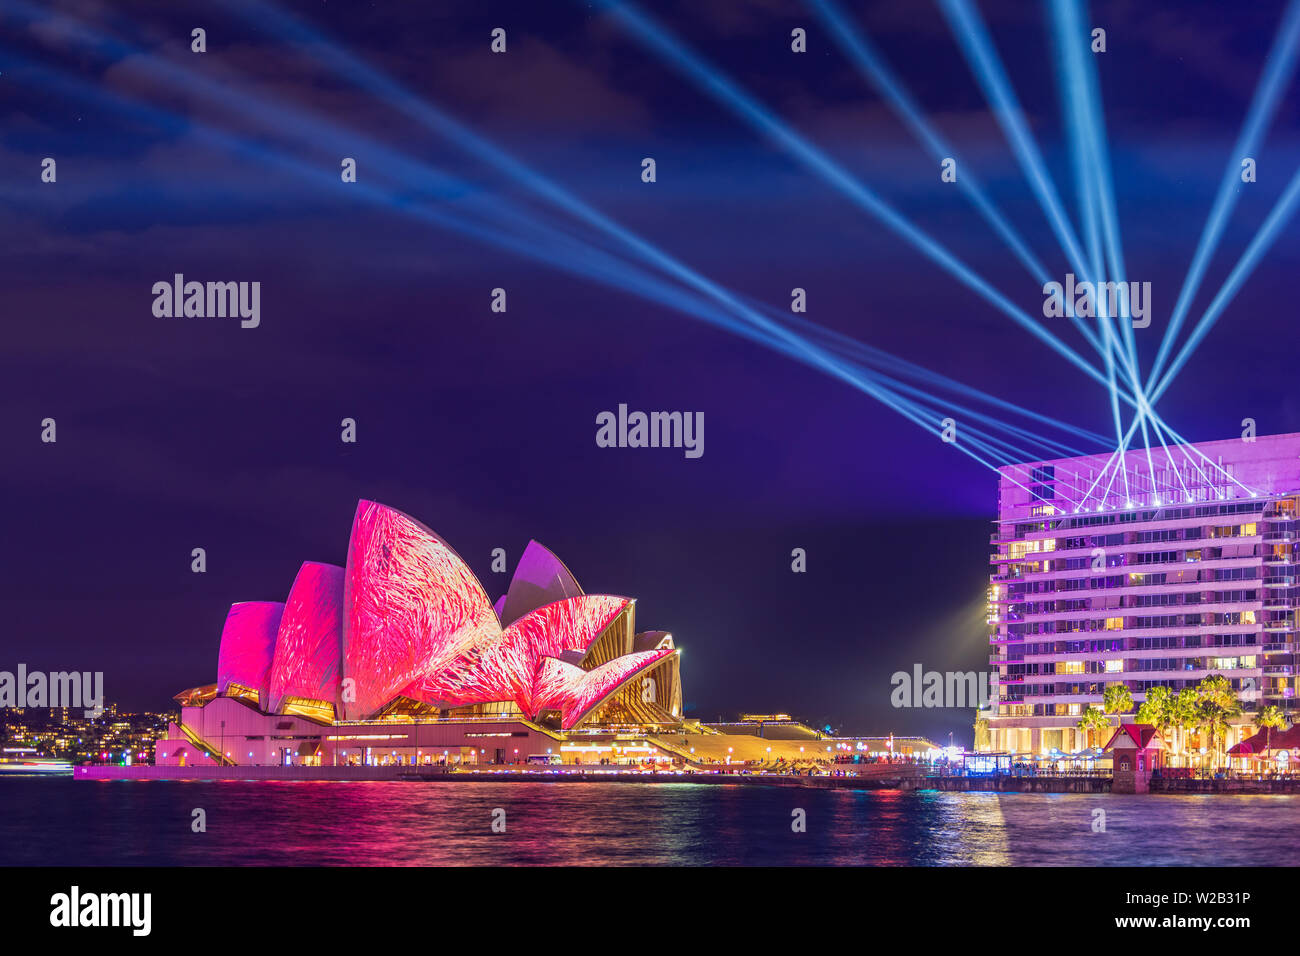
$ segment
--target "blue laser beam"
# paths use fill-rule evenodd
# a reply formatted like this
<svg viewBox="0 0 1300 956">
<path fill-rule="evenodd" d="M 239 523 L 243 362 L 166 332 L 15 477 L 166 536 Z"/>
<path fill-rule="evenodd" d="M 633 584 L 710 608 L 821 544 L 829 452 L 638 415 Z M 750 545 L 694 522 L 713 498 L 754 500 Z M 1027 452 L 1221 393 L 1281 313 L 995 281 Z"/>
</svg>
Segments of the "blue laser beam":
<svg viewBox="0 0 1300 956">
<path fill-rule="evenodd" d="M 831 372 L 917 423 L 929 427 L 914 403 L 909 403 L 839 361 L 821 356 L 817 351 L 778 335 L 762 335 L 756 330 L 719 317 L 718 311 L 682 292 L 674 293 L 656 279 L 635 281 L 625 268 L 611 270 L 608 257 L 588 248 L 581 263 L 555 255 L 556 248 L 572 249 L 578 246 L 566 237 L 557 237 L 546 232 L 540 237 L 551 241 L 537 241 L 538 224 L 513 222 L 514 232 L 492 230 L 440 210 L 419 206 L 376 187 L 364 186 L 359 191 L 368 198 L 443 227 L 552 264 L 638 294 L 677 309 L 706 318 L 782 352 Z M 275 152 L 259 144 L 217 131 L 205 124 L 188 123 L 177 116 L 80 83 L 79 93 L 97 97 L 99 102 L 121 109 L 130 106 L 134 114 L 162 124 L 174 131 L 183 129 L 219 146 L 289 169 L 296 174 L 336 188 L 334 173 Z M 47 85 L 60 85 L 60 77 L 45 70 L 40 73 Z M 959 449 L 984 465 L 996 469 L 979 455 Z"/>
<path fill-rule="evenodd" d="M 689 278 L 698 288 L 698 278 L 685 275 L 679 263 L 667 262 L 658 250 L 649 250 L 647 245 L 557 185 L 529 169 L 443 112 L 416 97 L 391 78 L 355 57 L 331 45 L 317 32 L 266 4 L 257 4 L 258 11 L 270 14 L 270 19 L 277 29 L 294 40 L 312 43 L 317 55 L 367 89 L 385 96 L 403 112 L 430 128 L 449 137 L 459 145 L 517 180 L 522 181 L 541 196 L 586 222 L 616 237 L 639 253 L 651 252 L 651 260 L 660 265 L 668 265 L 669 272 L 679 278 Z"/>
<path fill-rule="evenodd" d="M 1106 384 L 1104 375 L 1057 337 L 1045 329 L 930 236 L 901 215 L 829 157 L 757 101 L 636 8 L 616 0 L 594 0 L 597 5 L 644 44 L 725 107 L 787 150 L 796 159 L 941 267 L 1095 381 Z"/>
<path fill-rule="evenodd" d="M 1164 391 L 1158 386 L 1153 393 L 1152 385 L 1157 382 L 1171 351 L 1239 196 L 1241 163 L 1244 158 L 1253 156 L 1276 111 L 1281 97 L 1294 71 L 1300 38 L 1300 0 L 1292 0 L 1287 7 L 1267 59 L 1267 64 L 1254 93 L 1250 107 L 1229 157 L 1218 191 L 1203 229 L 1147 381 L 1146 391 L 1155 395 Z"/>
<path fill-rule="evenodd" d="M 1211 302 L 1158 384 L 1147 392 L 1153 404 L 1169 387 L 1178 373 L 1227 307 L 1268 250 L 1278 238 L 1295 212 L 1300 196 L 1300 170 L 1298 170 Z"/>
<path fill-rule="evenodd" d="M 841 10 L 830 0 L 806 0 L 827 26 L 832 36 L 859 71 L 884 98 L 899 118 L 937 161 L 956 156 L 956 152 L 928 120 L 884 58 L 860 29 L 855 28 Z M 966 166 L 956 182 L 982 216 L 1003 240 L 1040 285 L 1049 281 L 1046 269 L 993 203 L 975 175 Z"/>
<path fill-rule="evenodd" d="M 587 204 L 553 181 L 537 173 L 442 111 L 413 94 L 390 77 L 361 60 L 329 43 L 321 34 L 267 3 L 258 3 L 255 7 L 261 20 L 270 23 L 285 36 L 297 41 L 311 43 L 316 55 L 366 89 L 386 97 L 391 104 L 415 120 L 446 137 L 478 158 L 487 162 L 538 195 L 584 222 L 608 234 L 678 279 L 707 294 L 733 309 L 744 307 L 731 295 Z"/>
<path fill-rule="evenodd" d="M 1002 65 L 987 29 L 974 6 L 967 0 L 938 0 L 953 34 L 1009 143 L 1048 222 L 1074 270 L 1088 281 L 1095 281 L 1094 267 L 1085 255 L 1035 141 L 1025 122 L 1023 110 Z M 1133 379 L 1137 376 L 1126 354 L 1121 353 L 1118 358 Z M 1117 388 L 1110 374 L 1097 379 L 1113 392 Z M 1109 361 L 1109 350 L 1104 340 L 1094 346 Z M 1087 328 L 1075 319 L 1080 328 Z"/>
</svg>

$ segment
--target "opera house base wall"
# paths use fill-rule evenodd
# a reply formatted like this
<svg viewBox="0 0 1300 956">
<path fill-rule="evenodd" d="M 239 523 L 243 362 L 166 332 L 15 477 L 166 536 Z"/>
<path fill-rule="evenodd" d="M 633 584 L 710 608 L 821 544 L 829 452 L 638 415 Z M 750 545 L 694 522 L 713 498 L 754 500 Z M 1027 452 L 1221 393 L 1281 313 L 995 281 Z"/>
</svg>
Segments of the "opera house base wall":
<svg viewBox="0 0 1300 956">
<path fill-rule="evenodd" d="M 401 773 L 409 773 L 409 768 L 352 766 L 333 767 L 296 766 L 290 767 L 268 766 L 219 766 L 214 763 L 203 765 L 181 765 L 165 766 L 138 764 L 129 766 L 103 765 L 76 766 L 72 774 L 75 780 L 160 780 L 183 781 L 340 781 L 388 781 L 401 779 Z"/>
<path fill-rule="evenodd" d="M 867 766 L 841 776 L 773 773 L 744 774 L 735 769 L 691 770 L 687 769 L 651 770 L 619 766 L 502 767 L 464 768 L 358 767 L 162 767 L 146 765 L 122 766 L 83 766 L 74 769 L 74 779 L 98 781 L 116 780 L 219 781 L 337 782 L 346 781 L 395 781 L 433 783 L 550 783 L 562 785 L 601 784 L 689 784 L 727 786 L 789 787 L 807 789 L 886 790 L 913 790 L 933 787 L 913 764 Z M 939 789 L 955 789 L 946 785 Z"/>
<path fill-rule="evenodd" d="M 155 744 L 155 766 L 163 776 L 178 768 L 209 771 L 212 778 L 255 779 L 394 779 L 401 770 L 541 768 L 560 770 L 608 767 L 711 770 L 752 769 L 775 772 L 838 764 L 855 754 L 882 760 L 888 746 L 898 758 L 922 757 L 936 750 L 928 741 L 876 738 L 769 739 L 747 734 L 657 731 L 653 728 L 590 727 L 569 732 L 547 729 L 521 718 L 489 717 L 435 718 L 396 718 L 328 723 L 296 715 L 262 713 L 252 703 L 239 698 L 217 697 L 198 705 L 182 707 L 180 724 L 172 724 L 167 738 Z M 378 776 L 322 776 L 314 771 L 379 770 Z M 250 776 L 226 772 L 245 769 L 268 771 Z M 122 778 L 116 770 L 143 770 L 148 768 L 109 768 L 115 771 L 101 776 Z M 206 773 L 188 775 L 201 780 Z"/>
<path fill-rule="evenodd" d="M 173 724 L 167 738 L 155 745 L 155 766 L 167 767 L 235 765 L 249 767 L 358 767 L 462 765 L 523 763 L 551 755 L 558 761 L 563 737 L 522 720 L 495 718 L 381 720 L 325 723 L 292 714 L 265 714 L 238 698 L 217 697 L 200 706 L 182 707 L 180 726 Z"/>
</svg>

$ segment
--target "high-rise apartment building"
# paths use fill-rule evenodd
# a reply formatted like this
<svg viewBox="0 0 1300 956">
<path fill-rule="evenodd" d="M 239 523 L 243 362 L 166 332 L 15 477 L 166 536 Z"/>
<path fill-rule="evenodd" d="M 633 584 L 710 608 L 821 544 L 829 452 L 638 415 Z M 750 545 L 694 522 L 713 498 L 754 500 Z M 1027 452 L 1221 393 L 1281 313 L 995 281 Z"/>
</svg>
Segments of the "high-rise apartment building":
<svg viewBox="0 0 1300 956">
<path fill-rule="evenodd" d="M 1125 683 L 1138 704 L 1150 687 L 1192 688 L 1210 674 L 1223 674 L 1238 691 L 1245 712 L 1229 734 L 1229 745 L 1253 732 L 1249 722 L 1257 707 L 1272 704 L 1294 714 L 1296 706 L 1298 511 L 1300 507 L 1300 433 L 1139 450 L 1002 467 L 990 594 L 991 662 L 998 674 L 998 701 L 988 716 L 993 751 L 1044 754 L 1054 748 L 1073 753 L 1086 745 L 1077 723 L 1085 708 L 1100 704 L 1107 684 Z"/>
</svg>

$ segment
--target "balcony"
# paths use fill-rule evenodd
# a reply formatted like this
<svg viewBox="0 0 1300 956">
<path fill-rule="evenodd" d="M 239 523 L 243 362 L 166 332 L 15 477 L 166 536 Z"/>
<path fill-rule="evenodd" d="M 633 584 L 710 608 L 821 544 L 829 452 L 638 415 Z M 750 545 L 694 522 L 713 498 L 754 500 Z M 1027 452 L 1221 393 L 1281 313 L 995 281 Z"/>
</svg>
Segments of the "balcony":
<svg viewBox="0 0 1300 956">
<path fill-rule="evenodd" d="M 1270 633 L 1281 633 L 1296 631 L 1296 626 L 1294 622 L 1280 621 L 1266 622 L 1263 627 L 1264 631 Z"/>
<path fill-rule="evenodd" d="M 1295 576 L 1278 576 L 1263 579 L 1263 584 L 1265 588 L 1283 589 L 1295 586 Z"/>
</svg>

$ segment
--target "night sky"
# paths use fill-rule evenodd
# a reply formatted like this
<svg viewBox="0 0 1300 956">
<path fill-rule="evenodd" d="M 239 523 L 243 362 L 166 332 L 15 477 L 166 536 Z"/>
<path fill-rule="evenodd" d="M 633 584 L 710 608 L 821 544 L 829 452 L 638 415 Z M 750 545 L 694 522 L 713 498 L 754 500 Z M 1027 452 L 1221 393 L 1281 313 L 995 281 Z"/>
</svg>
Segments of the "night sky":
<svg viewBox="0 0 1300 956">
<path fill-rule="evenodd" d="M 636 596 L 638 628 L 671 629 L 682 652 L 687 714 L 709 719 L 746 710 L 782 710 L 848 731 L 970 737 L 971 711 L 893 710 L 888 676 L 895 670 L 987 668 L 984 603 L 996 476 L 847 384 L 692 317 L 408 215 L 410 208 L 460 210 L 487 196 L 518 204 L 593 242 L 610 242 L 545 207 L 501 175 L 225 3 L 45 3 L 42 15 L 0 14 L 0 295 L 4 476 L 2 668 L 104 670 L 106 696 L 126 707 L 165 707 L 177 690 L 214 680 L 220 626 L 232 601 L 283 600 L 303 560 L 343 563 L 356 499 L 375 498 L 428 523 L 468 561 L 495 600 L 508 578 L 490 571 L 492 548 L 506 548 L 511 567 L 530 537 L 560 554 L 586 590 Z M 1111 428 L 1106 392 L 711 100 L 586 3 L 291 3 L 284 8 L 611 217 L 729 289 L 787 311 L 792 286 L 807 288 L 810 320 L 1018 403 L 1104 434 Z M 1108 29 L 1108 52 L 1097 57 L 1129 278 L 1153 283 L 1154 322 L 1136 338 L 1149 368 L 1284 7 L 1282 3 L 1094 2 L 1089 20 Z M 875 94 L 799 0 L 686 0 L 648 5 L 657 18 L 1033 315 L 1041 315 L 1042 291 Z M 1276 244 L 1160 404 L 1162 415 L 1191 441 L 1231 437 L 1251 415 L 1262 433 L 1298 431 L 1293 286 L 1300 265 L 1294 224 Z M 1068 266 L 938 8 L 920 1 L 845 5 L 1054 275 Z M 979 3 L 1056 183 L 1078 220 L 1046 14 L 1036 4 Z M 1245 189 L 1196 304 L 1203 309 L 1300 163 L 1294 82 L 1258 156 L 1259 182 Z M 692 461 L 675 449 L 598 449 L 594 416 L 618 407 L 704 412 L 705 455 Z M 151 286 L 179 272 L 199 281 L 261 281 L 261 323 L 153 316 Z M 153 56 L 220 82 L 231 95 L 217 102 L 146 68 Z M 167 125 L 80 96 L 77 83 L 176 115 Z M 309 113 L 351 129 L 345 147 L 314 134 Z M 392 152 L 461 181 L 458 189 L 391 163 Z M 256 146 L 232 153 L 199 134 L 202 123 Z M 135 51 L 87 43 L 71 24 L 115 35 Z M 252 116 L 236 91 L 280 112 L 272 130 Z M 383 182 L 402 202 L 367 202 L 358 186 Z M 361 184 L 338 181 L 343 155 L 357 157 Z M 790 52 L 792 28 L 808 29 L 808 54 Z M 191 28 L 206 28 L 208 53 L 189 52 Z M 492 28 L 507 29 L 507 54 L 489 52 Z M 57 183 L 40 182 L 40 161 L 57 158 Z M 357 444 L 340 442 L 342 418 L 357 420 Z M 190 572 L 192 548 L 207 549 L 207 573 Z M 640 182 L 644 156 L 657 159 L 657 183 Z M 507 288 L 508 312 L 490 311 L 494 287 Z M 794 547 L 807 549 L 807 574 L 791 573 Z M 55 418 L 58 443 L 42 444 L 40 422 Z M 1085 348 L 1063 320 L 1046 320 L 1076 348 Z"/>
</svg>

